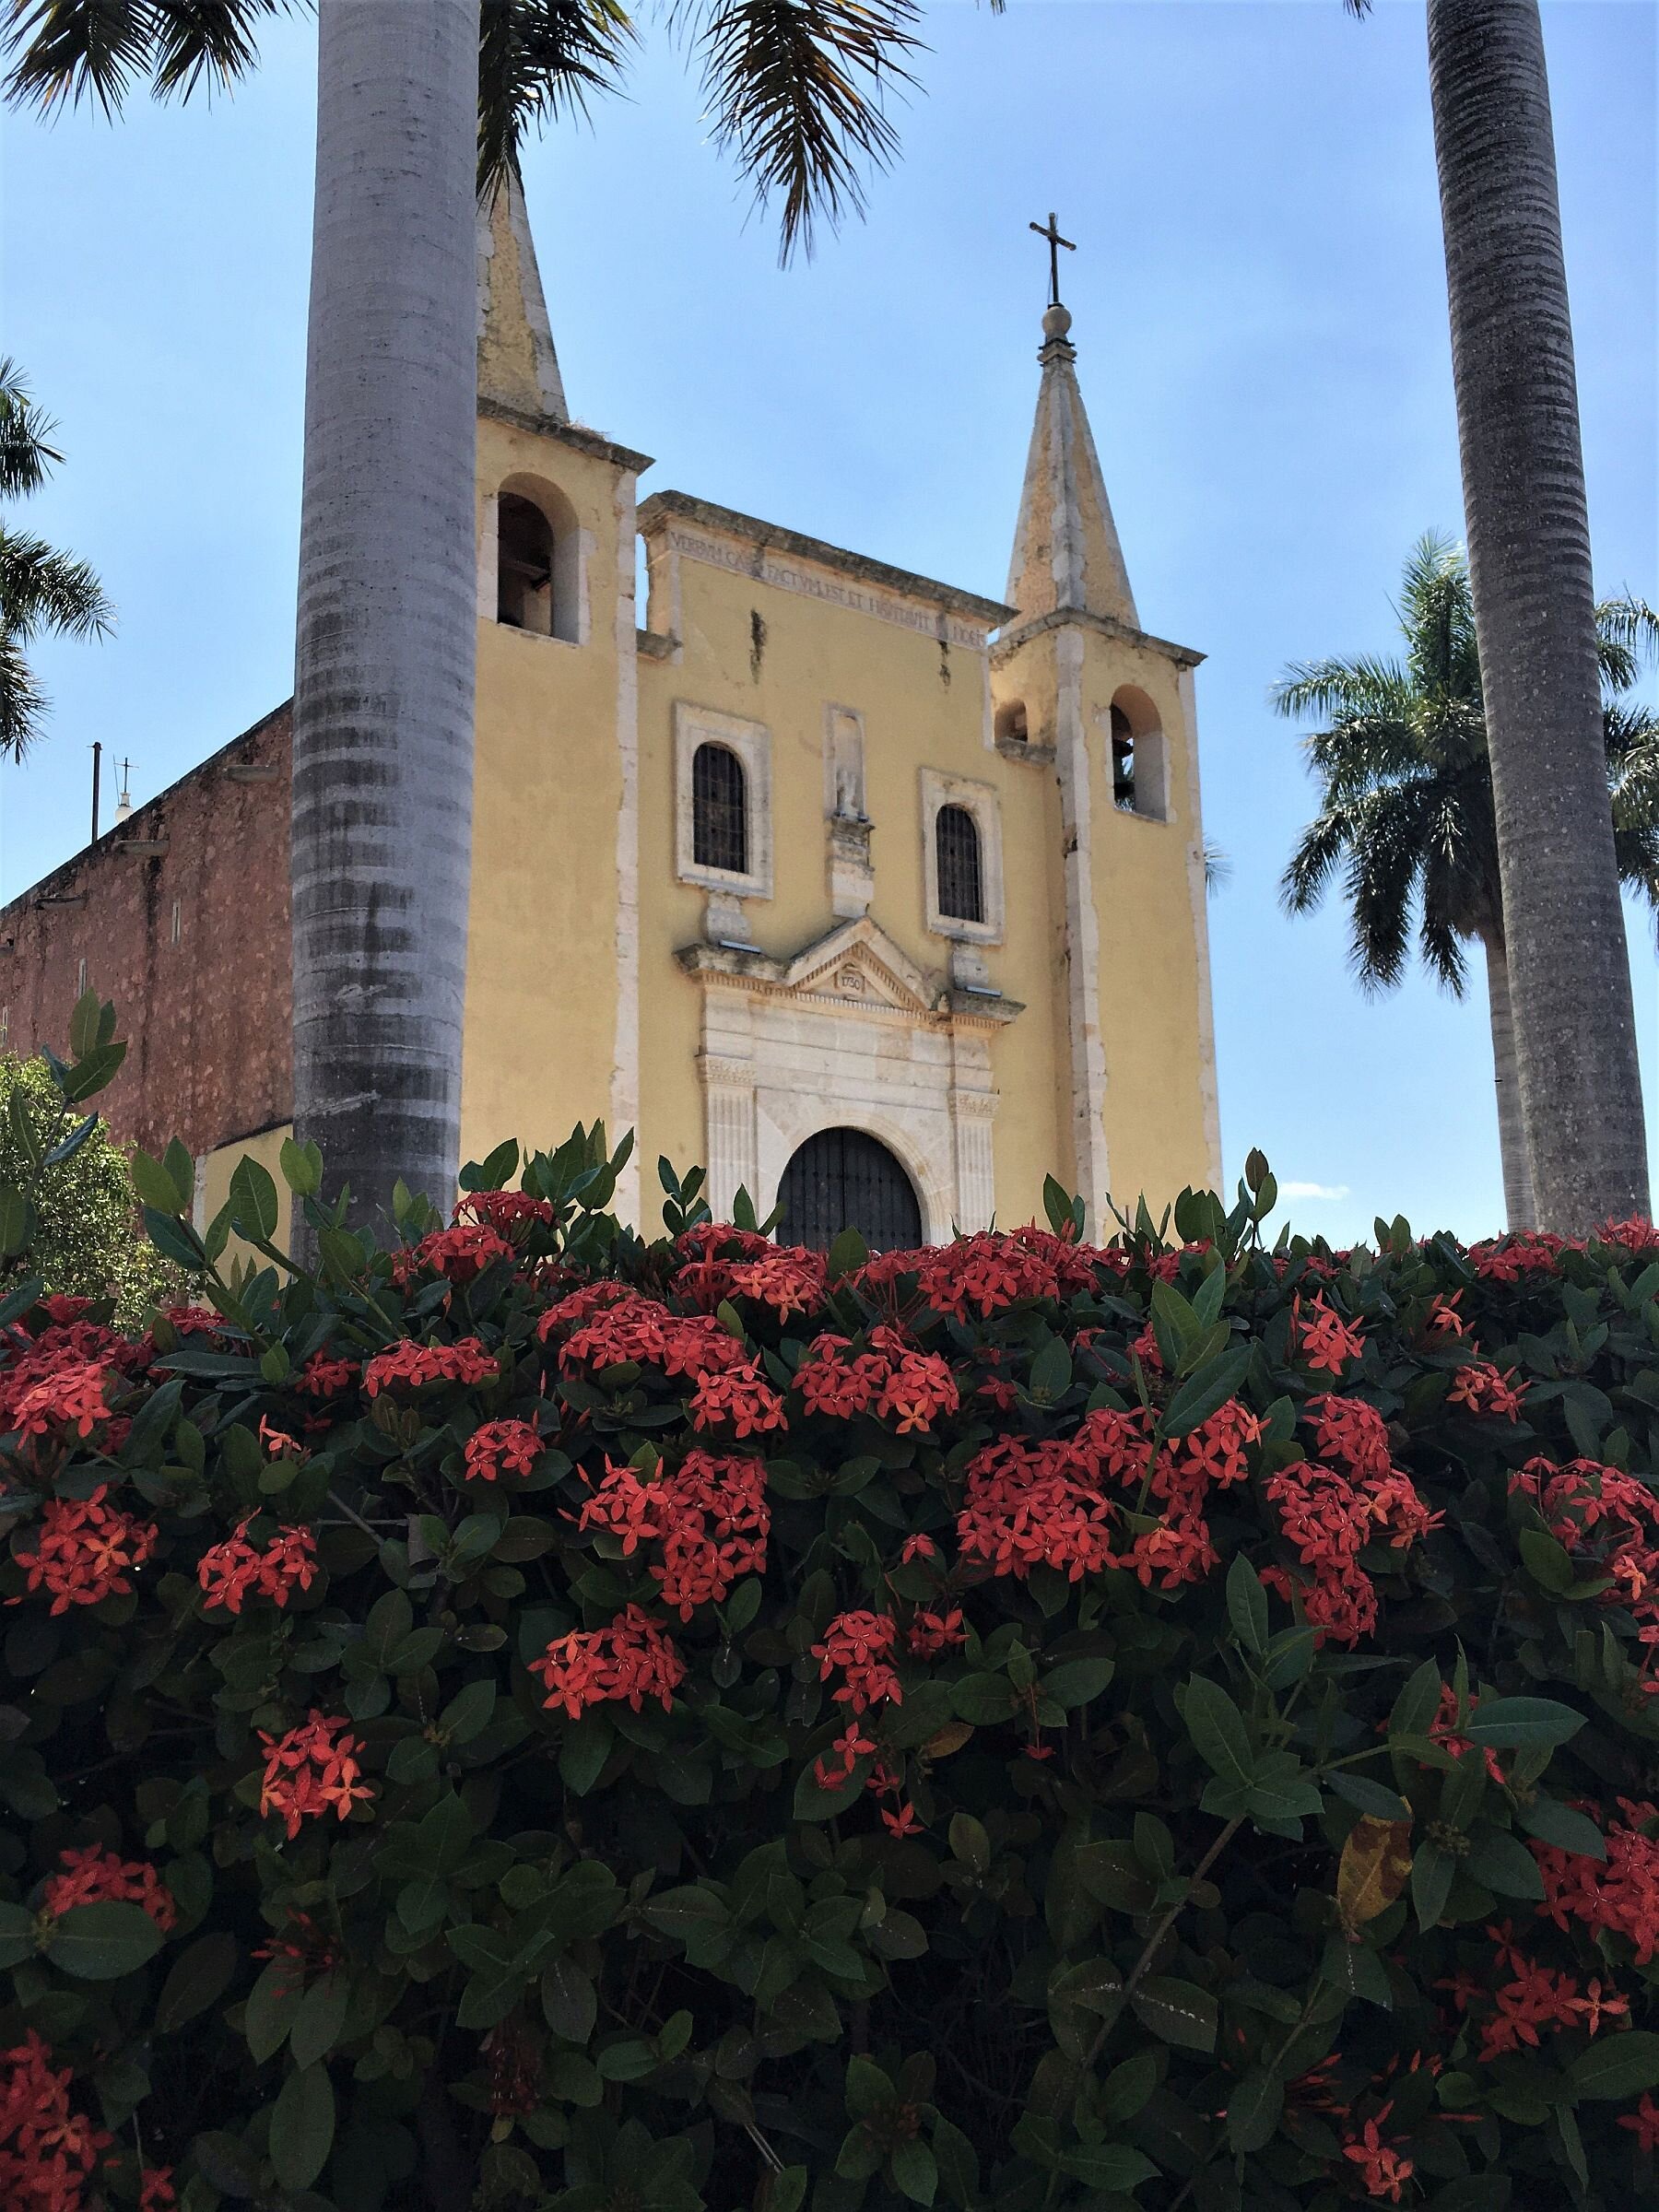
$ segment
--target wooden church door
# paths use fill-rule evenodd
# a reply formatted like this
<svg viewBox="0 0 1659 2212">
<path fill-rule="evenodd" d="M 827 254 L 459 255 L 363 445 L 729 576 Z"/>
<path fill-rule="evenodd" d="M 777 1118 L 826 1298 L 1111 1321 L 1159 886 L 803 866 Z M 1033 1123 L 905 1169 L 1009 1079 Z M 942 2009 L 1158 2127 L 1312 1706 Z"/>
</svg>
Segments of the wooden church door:
<svg viewBox="0 0 1659 2212">
<path fill-rule="evenodd" d="M 784 1213 L 777 1232 L 780 1241 L 824 1252 L 843 1228 L 855 1228 L 873 1250 L 915 1249 L 922 1241 L 921 1216 L 916 1194 L 905 1169 L 888 1148 L 861 1130 L 837 1126 L 816 1134 L 798 1148 L 785 1168 L 778 1195 Z"/>
</svg>

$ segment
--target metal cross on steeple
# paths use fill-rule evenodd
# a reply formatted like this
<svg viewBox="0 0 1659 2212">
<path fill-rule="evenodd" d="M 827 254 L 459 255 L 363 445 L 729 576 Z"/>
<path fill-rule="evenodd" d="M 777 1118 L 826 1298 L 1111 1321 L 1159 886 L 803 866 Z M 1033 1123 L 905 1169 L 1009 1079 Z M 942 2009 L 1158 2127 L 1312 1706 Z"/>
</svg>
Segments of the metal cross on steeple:
<svg viewBox="0 0 1659 2212">
<path fill-rule="evenodd" d="M 1058 231 L 1055 213 L 1051 210 L 1046 227 L 1031 222 L 1029 226 L 1030 229 L 1045 239 L 1049 243 L 1051 265 L 1051 305 L 1060 305 L 1061 300 L 1058 280 L 1058 250 L 1062 247 L 1075 252 L 1075 242 L 1065 239 Z"/>
</svg>

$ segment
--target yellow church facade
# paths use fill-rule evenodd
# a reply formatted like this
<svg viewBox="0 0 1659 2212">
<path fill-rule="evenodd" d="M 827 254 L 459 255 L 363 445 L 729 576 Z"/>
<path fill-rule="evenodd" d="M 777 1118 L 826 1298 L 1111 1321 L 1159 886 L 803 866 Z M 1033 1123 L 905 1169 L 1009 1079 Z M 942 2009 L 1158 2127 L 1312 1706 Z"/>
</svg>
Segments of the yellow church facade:
<svg viewBox="0 0 1659 2212">
<path fill-rule="evenodd" d="M 639 1136 L 619 1206 L 636 1220 L 653 1211 L 655 1159 L 706 1164 L 717 1216 L 744 1187 L 763 1215 L 811 1159 L 835 1176 L 841 1131 L 865 1165 L 885 1151 L 911 1186 L 923 1238 L 1033 1218 L 1049 1172 L 1083 1194 L 1093 1229 L 1109 1206 L 1220 1180 L 1193 672 L 1200 656 L 1140 629 L 1077 380 L 1065 308 L 1045 317 L 1037 411 L 1006 604 L 994 602 L 675 491 L 638 495 L 648 459 L 570 420 L 522 201 L 514 193 L 481 234 L 477 690 L 474 847 L 463 1103 L 463 1154 L 479 1158 L 509 1133 L 539 1144 L 597 1114 Z M 650 576 L 645 606 L 635 604 L 639 539 Z"/>
</svg>

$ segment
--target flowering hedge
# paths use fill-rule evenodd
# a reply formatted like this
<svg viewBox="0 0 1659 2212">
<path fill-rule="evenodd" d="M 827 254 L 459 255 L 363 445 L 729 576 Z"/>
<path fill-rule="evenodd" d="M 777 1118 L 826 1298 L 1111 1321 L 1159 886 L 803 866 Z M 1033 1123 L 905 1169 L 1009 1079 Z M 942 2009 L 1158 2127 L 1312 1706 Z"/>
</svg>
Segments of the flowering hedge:
<svg viewBox="0 0 1659 2212">
<path fill-rule="evenodd" d="M 9 2208 L 677 2212 L 949 2206 L 982 2212 L 1312 2212 L 1371 2200 L 1458 2212 L 1651 2203 L 1659 2132 L 1659 1236 L 1629 1223 L 1580 1248 L 1535 1237 L 1466 1250 L 1380 1224 L 1378 1252 L 1261 1244 L 1274 1190 L 1258 1160 L 1230 1211 L 1203 1195 L 1096 1250 L 1057 1192 L 1050 1226 L 873 1258 L 848 1237 L 827 1258 L 710 1222 L 668 1173 L 665 1236 L 647 1245 L 606 1216 L 617 1164 L 581 1133 L 555 1157 L 493 1156 L 449 1227 L 411 1206 L 400 1250 L 382 1253 L 317 1207 L 315 1154 L 284 1155 L 321 1254 L 314 1277 L 274 1255 L 275 1187 L 251 1161 L 205 1241 L 189 1229 L 189 1160 L 136 1163 L 157 1242 L 206 1282 L 206 1301 L 118 1335 L 96 1308 L 19 1285 L 0 1310 L 6 1694 L 0 1735 L 0 2202 Z M 229 1265 L 233 1225 L 260 1256 Z"/>
</svg>

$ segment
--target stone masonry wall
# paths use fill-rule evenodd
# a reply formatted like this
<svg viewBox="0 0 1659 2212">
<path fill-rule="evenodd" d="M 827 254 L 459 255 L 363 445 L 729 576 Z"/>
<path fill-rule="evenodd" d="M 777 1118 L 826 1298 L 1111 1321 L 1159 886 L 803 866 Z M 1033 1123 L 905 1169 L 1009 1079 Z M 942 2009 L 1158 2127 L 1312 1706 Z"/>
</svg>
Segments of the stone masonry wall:
<svg viewBox="0 0 1659 2212">
<path fill-rule="evenodd" d="M 129 1051 L 122 1072 L 100 1101 L 117 1136 L 157 1153 L 176 1135 L 195 1155 L 289 1120 L 292 1103 L 289 867 L 290 711 L 283 705 L 0 911 L 0 997 L 6 1049 L 27 1055 L 46 1044 L 63 1052 L 84 961 L 86 984 L 114 1002 Z"/>
</svg>

